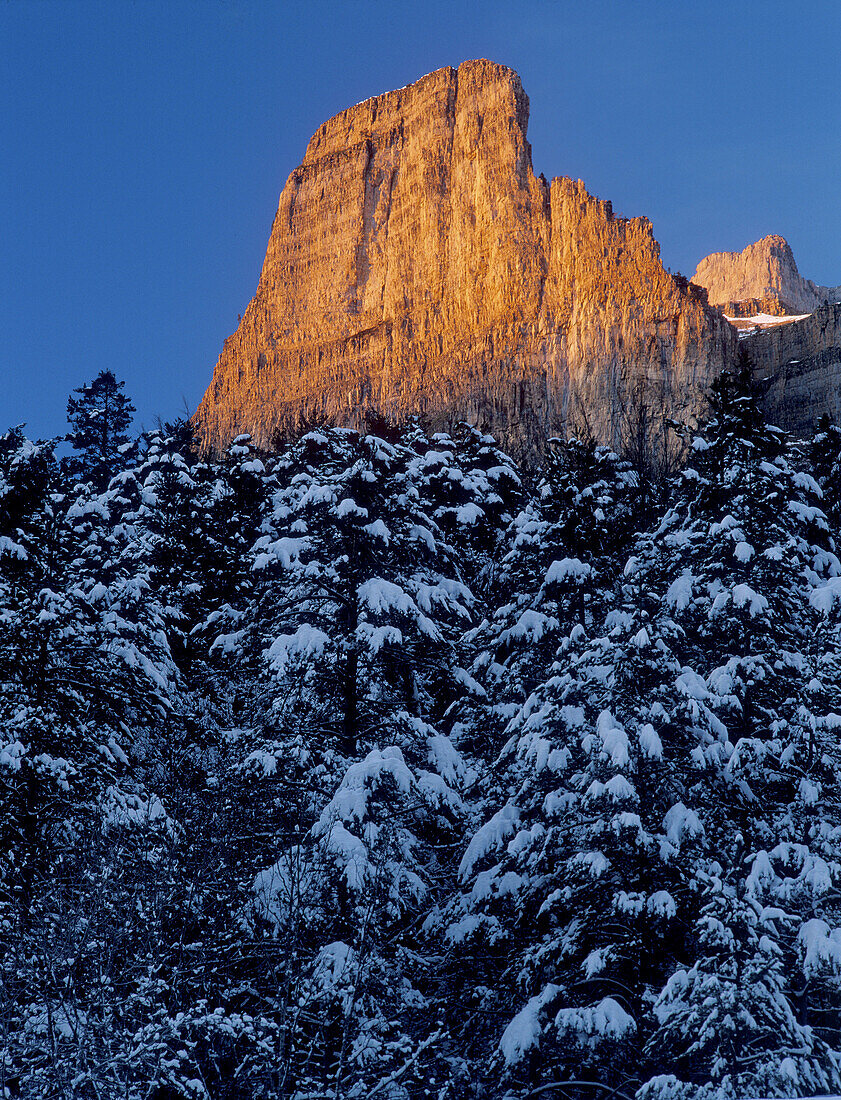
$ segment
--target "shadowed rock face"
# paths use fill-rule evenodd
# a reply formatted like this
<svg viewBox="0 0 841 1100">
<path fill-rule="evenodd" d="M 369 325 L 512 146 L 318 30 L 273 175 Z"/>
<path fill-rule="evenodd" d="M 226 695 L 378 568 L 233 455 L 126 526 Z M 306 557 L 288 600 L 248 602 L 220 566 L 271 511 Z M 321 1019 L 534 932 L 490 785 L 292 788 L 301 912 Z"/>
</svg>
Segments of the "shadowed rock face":
<svg viewBox="0 0 841 1100">
<path fill-rule="evenodd" d="M 358 427 L 371 415 L 397 420 L 420 413 L 436 428 L 466 420 L 492 431 L 518 455 L 535 453 L 547 435 L 587 425 L 600 439 L 617 442 L 630 406 L 640 398 L 677 416 L 694 413 L 709 382 L 735 356 L 735 332 L 707 303 L 703 291 L 665 273 L 648 220 L 615 218 L 610 205 L 589 195 L 580 180 L 535 178 L 527 136 L 528 99 L 515 72 L 487 61 L 471 61 L 430 74 L 406 88 L 367 100 L 321 125 L 281 195 L 258 288 L 235 334 L 227 340 L 195 420 L 205 448 L 217 450 L 242 430 L 264 445 L 308 422 L 324 418 Z"/>
<path fill-rule="evenodd" d="M 747 351 L 762 396 L 763 410 L 770 421 L 803 436 L 811 431 L 821 416 L 828 415 L 834 423 L 841 424 L 841 304 L 822 306 L 805 319 L 758 332 L 744 339 L 741 346 Z"/>
<path fill-rule="evenodd" d="M 789 243 L 782 236 L 772 235 L 747 246 L 741 253 L 725 252 L 713 253 L 700 262 L 693 277 L 693 282 L 706 288 L 710 303 L 721 307 L 724 312 L 732 316 L 741 316 L 759 312 L 774 314 L 791 313 L 801 314 L 813 312 L 827 301 L 833 303 L 841 299 L 841 287 L 823 287 L 803 278 L 799 272 Z"/>
</svg>

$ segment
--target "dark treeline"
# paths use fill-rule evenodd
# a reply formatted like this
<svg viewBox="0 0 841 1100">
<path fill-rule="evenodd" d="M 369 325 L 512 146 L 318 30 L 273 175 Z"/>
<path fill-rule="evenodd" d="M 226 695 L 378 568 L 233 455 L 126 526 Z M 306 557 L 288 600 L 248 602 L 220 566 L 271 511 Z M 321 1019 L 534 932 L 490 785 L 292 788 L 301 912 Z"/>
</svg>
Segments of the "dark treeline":
<svg viewBox="0 0 841 1100">
<path fill-rule="evenodd" d="M 663 491 L 634 463 L 588 441 L 554 441 L 541 471 L 527 475 L 476 429 L 429 435 L 416 423 L 377 435 L 323 426 L 269 456 L 240 436 L 218 461 L 200 456 L 184 423 L 130 438 L 131 404 L 107 372 L 70 399 L 70 456 L 15 429 L 0 438 L 0 1097 L 16 1100 L 350 1100 L 356 1098 L 659 1100 L 802 1096 L 841 1091 L 841 432 L 825 423 L 810 441 L 794 441 L 762 420 L 746 376 L 723 376 L 714 388 L 707 423 L 677 432 L 685 460 Z"/>
</svg>

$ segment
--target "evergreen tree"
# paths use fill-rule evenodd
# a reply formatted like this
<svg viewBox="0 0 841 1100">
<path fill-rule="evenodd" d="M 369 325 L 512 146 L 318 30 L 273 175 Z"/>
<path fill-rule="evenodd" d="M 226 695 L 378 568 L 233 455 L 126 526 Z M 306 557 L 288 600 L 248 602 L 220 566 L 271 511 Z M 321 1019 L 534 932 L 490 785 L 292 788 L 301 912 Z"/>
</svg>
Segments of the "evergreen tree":
<svg viewBox="0 0 841 1100">
<path fill-rule="evenodd" d="M 533 692 L 509 727 L 510 739 L 496 769 L 504 766 L 508 799 L 472 837 L 460 867 L 468 891 L 454 908 L 447 937 L 456 950 L 458 976 L 472 991 L 470 1034 L 490 1038 L 494 1046 L 476 1049 L 474 1057 L 491 1065 L 491 1091 L 507 1087 L 509 1096 L 527 1095 L 540 1084 L 553 1081 L 569 1095 L 585 1095 L 595 1080 L 608 1091 L 633 1092 L 640 1082 L 641 1050 L 650 1026 L 650 1004 L 685 949 L 683 932 L 693 913 L 692 879 L 703 845 L 705 826 L 698 809 L 697 774 L 707 761 L 719 758 L 724 728 L 708 708 L 706 688 L 695 671 L 680 664 L 675 654 L 680 632 L 649 586 L 650 545 L 643 559 L 630 559 L 614 606 L 591 641 L 579 623 L 561 644 L 548 679 Z"/>
<path fill-rule="evenodd" d="M 796 1095 L 839 1087 L 837 1015 L 822 1015 L 822 1027 L 813 1025 L 813 1011 L 824 1014 L 836 959 L 823 948 L 809 952 L 815 928 L 829 944 L 841 918 L 834 896 L 839 876 L 836 843 L 841 825 L 837 737 L 837 641 L 819 617 L 839 573 L 815 481 L 793 465 L 789 444 L 781 431 L 764 424 L 746 375 L 722 378 L 714 392 L 712 421 L 696 436 L 674 507 L 657 532 L 671 583 L 665 596 L 684 632 L 683 651 L 703 674 L 714 708 L 728 729 L 727 762 L 704 798 L 709 860 L 698 876 L 702 911 L 696 923 L 697 954 L 692 965 L 678 969 L 655 1005 L 660 1025 L 648 1041 L 652 1056 L 678 1069 L 646 1090 L 662 1095 Z M 823 979 L 818 980 L 815 958 L 822 958 Z"/>
<path fill-rule="evenodd" d="M 822 508 L 827 517 L 832 535 L 836 541 L 836 550 L 841 532 L 841 429 L 830 422 L 828 417 L 823 417 L 817 426 L 809 445 L 808 454 L 810 469 L 822 491 Z"/>
<path fill-rule="evenodd" d="M 67 416 L 71 429 L 66 438 L 77 453 L 67 463 L 69 471 L 78 478 L 91 481 L 99 490 L 103 489 L 114 474 L 129 464 L 131 445 L 127 434 L 135 408 L 123 392 L 124 382 L 118 382 L 112 371 L 104 370 L 93 381 L 78 388 L 68 400 Z"/>
<path fill-rule="evenodd" d="M 421 505 L 440 530 L 448 546 L 453 549 L 461 577 L 479 599 L 493 592 L 502 556 L 506 550 L 506 531 L 522 500 L 522 479 L 511 458 L 498 448 L 493 438 L 466 424 L 460 424 L 452 436 L 439 432 L 428 438 L 413 421 L 403 433 L 403 441 L 420 455 L 414 464 L 413 480 L 419 492 Z"/>
<path fill-rule="evenodd" d="M 472 595 L 458 578 L 453 553 L 422 505 L 417 454 L 401 445 L 339 429 L 310 432 L 275 465 L 277 488 L 254 550 L 255 589 L 251 605 L 214 644 L 221 659 L 261 671 L 252 703 L 253 724 L 237 741 L 241 764 L 230 772 L 226 787 L 239 807 L 239 824 L 258 821 L 269 842 L 244 855 L 235 872 L 242 882 L 250 865 L 253 894 L 253 937 L 265 946 L 283 1038 L 282 1072 L 290 1093 L 328 1087 L 337 1096 L 364 1082 L 373 1090 L 390 1075 L 422 1071 L 423 1020 L 435 1012 L 422 987 L 430 982 L 415 926 L 417 904 L 431 904 L 440 893 L 462 812 L 458 789 L 467 767 L 448 735 L 447 710 L 461 691 L 478 689 L 457 662 L 459 624 L 469 620 Z"/>
<path fill-rule="evenodd" d="M 0 1094 L 27 1100 L 226 1100 L 436 1096 L 440 1100 L 563 1095 L 569 1100 L 689 1100 L 802 1095 L 841 1091 L 841 580 L 837 548 L 837 431 L 825 423 L 807 445 L 764 423 L 746 369 L 716 383 L 708 422 L 683 436 L 687 456 L 663 519 L 641 536 L 638 475 L 611 450 L 581 441 L 557 442 L 534 490 L 490 438 L 467 426 L 428 437 L 415 422 L 382 438 L 334 428 L 311 431 L 279 455 L 259 454 L 248 437 L 236 438 L 222 458 L 198 457 L 184 423 L 147 434 L 142 455 L 127 443 L 128 410 L 113 375 L 105 443 L 94 384 L 76 392 L 77 457 L 64 463 L 17 428 L 0 438 Z"/>
<path fill-rule="evenodd" d="M 497 735 L 533 690 L 546 677 L 559 641 L 577 623 L 591 627 L 604 614 L 604 601 L 624 560 L 633 529 L 634 484 L 629 465 L 608 448 L 572 439 L 565 442 L 555 439 L 533 496 L 508 528 L 508 547 L 491 594 L 493 602 L 490 611 L 465 640 L 476 649 L 472 671 L 494 702 L 487 712 L 474 716 L 474 742 L 484 744 L 484 755 L 495 755 L 501 746 Z"/>
</svg>

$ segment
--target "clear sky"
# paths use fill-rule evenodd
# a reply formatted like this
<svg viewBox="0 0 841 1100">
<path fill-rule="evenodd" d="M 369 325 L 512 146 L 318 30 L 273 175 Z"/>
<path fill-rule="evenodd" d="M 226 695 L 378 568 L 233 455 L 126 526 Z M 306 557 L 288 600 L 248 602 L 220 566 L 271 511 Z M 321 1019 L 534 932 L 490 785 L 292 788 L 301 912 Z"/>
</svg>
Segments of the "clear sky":
<svg viewBox="0 0 841 1100">
<path fill-rule="evenodd" d="M 261 0 L 0 0 L 0 429 L 24 421 L 33 437 L 64 432 L 67 393 L 108 367 L 124 380 L 145 427 L 194 409 L 209 381 L 217 355 L 255 290 L 279 192 L 320 122 L 351 104 L 467 58 L 486 57 L 517 69 L 531 101 L 530 136 L 535 172 L 583 179 L 591 192 L 611 200 L 618 214 L 650 216 L 667 266 L 691 275 L 699 258 L 714 250 L 735 250 L 773 231 L 789 238 L 802 274 L 822 284 L 841 283 L 841 2 L 837 0 L 556 0 L 272 2 Z"/>
</svg>

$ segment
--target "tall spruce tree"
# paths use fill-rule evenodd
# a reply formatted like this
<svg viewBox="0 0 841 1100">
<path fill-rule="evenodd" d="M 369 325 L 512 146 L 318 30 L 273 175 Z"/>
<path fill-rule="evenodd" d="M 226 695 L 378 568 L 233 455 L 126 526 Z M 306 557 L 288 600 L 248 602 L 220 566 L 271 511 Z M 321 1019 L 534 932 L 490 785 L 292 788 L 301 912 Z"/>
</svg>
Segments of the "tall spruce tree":
<svg viewBox="0 0 841 1100">
<path fill-rule="evenodd" d="M 76 453 L 66 464 L 75 477 L 92 481 L 100 491 L 116 472 L 128 465 L 131 447 L 128 432 L 135 409 L 128 397 L 123 392 L 124 382 L 118 381 L 112 371 L 104 370 L 93 381 L 78 388 L 68 400 L 67 417 L 71 429 L 66 438 Z"/>
<path fill-rule="evenodd" d="M 614 603 L 590 639 L 579 623 L 561 643 L 548 678 L 532 693 L 509 727 L 510 739 L 495 769 L 502 769 L 509 797 L 471 838 L 460 867 L 466 891 L 453 908 L 447 938 L 453 946 L 456 971 L 470 992 L 467 1036 L 477 1062 L 489 1065 L 488 1088 L 523 1097 L 550 1083 L 570 1096 L 587 1095 L 596 1082 L 607 1092 L 632 1094 L 641 1083 L 641 1053 L 650 1025 L 650 1003 L 683 952 L 684 930 L 693 913 L 692 880 L 706 830 L 695 791 L 697 763 L 719 756 L 724 728 L 710 711 L 699 675 L 676 659 L 679 631 L 647 582 L 651 545 L 628 563 Z"/>
<path fill-rule="evenodd" d="M 711 705 L 728 729 L 727 760 L 703 798 L 708 852 L 697 877 L 701 912 L 696 922 L 693 955 L 672 976 L 654 1006 L 659 1025 L 649 1038 L 648 1051 L 668 1072 L 652 1081 L 645 1095 L 798 1095 L 839 1088 L 839 1035 L 836 1015 L 826 1013 L 827 984 L 837 983 L 838 958 L 829 947 L 839 930 L 837 837 L 841 836 L 841 792 L 839 788 L 837 642 L 820 617 L 821 593 L 830 591 L 839 571 L 814 479 L 796 469 L 786 436 L 763 422 L 747 373 L 721 379 L 713 394 L 712 419 L 695 438 L 675 504 L 657 534 L 671 583 L 665 596 L 683 630 L 682 651 L 703 674 Z"/>
<path fill-rule="evenodd" d="M 432 905 L 442 889 L 463 809 L 458 790 L 467 769 L 448 731 L 447 710 L 461 692 L 479 689 L 458 663 L 459 624 L 469 622 L 472 594 L 459 579 L 454 553 L 423 506 L 416 451 L 341 428 L 310 432 L 276 463 L 276 490 L 254 550 L 255 593 L 241 627 L 220 636 L 214 647 L 222 659 L 259 668 L 249 727 L 237 738 L 241 764 L 230 773 L 228 788 L 241 807 L 240 825 L 258 819 L 266 840 L 241 860 L 238 876 L 251 866 L 253 936 L 264 946 L 283 1035 L 282 1075 L 289 1094 L 328 1088 L 333 1096 L 379 1087 L 391 1074 L 430 1072 L 422 1021 L 434 1017 L 435 1005 L 424 990 L 431 980 L 415 927 L 418 905 Z"/>
</svg>

